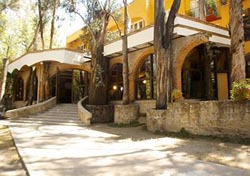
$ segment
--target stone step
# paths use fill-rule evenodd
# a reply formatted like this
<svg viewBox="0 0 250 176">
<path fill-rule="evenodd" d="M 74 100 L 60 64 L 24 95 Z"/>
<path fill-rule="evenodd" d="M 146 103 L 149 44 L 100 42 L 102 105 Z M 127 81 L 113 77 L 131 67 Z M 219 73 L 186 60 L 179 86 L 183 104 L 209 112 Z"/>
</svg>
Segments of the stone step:
<svg viewBox="0 0 250 176">
<path fill-rule="evenodd" d="M 59 117 L 62 116 L 71 116 L 78 117 L 78 113 L 76 112 L 53 112 L 55 113 L 51 112 L 47 112 L 45 113 L 39 113 L 34 116 L 38 116 L 36 115 L 40 116 L 39 115 L 51 116 L 55 116 L 55 115 Z"/>
<path fill-rule="evenodd" d="M 78 126 L 84 126 L 84 125 L 81 121 L 79 122 L 70 122 L 64 121 L 60 122 L 56 121 L 49 121 L 39 120 L 41 121 L 37 120 L 36 121 L 34 120 L 30 120 L 27 118 L 23 118 L 19 119 L 11 120 L 11 122 L 15 123 L 30 124 L 28 123 L 35 124 L 41 125 L 39 124 L 46 125 L 63 125 Z"/>
<path fill-rule="evenodd" d="M 65 123 L 63 122 L 68 123 L 81 123 L 81 121 L 77 119 L 71 120 L 72 119 L 67 120 L 63 119 L 49 119 L 41 118 L 37 117 L 39 118 L 27 118 L 27 120 L 32 121 L 37 121 L 50 122 L 54 122 L 54 123 L 58 122 L 58 123 L 62 122 Z"/>
<path fill-rule="evenodd" d="M 65 117 L 67 116 L 62 116 L 58 117 L 45 115 L 36 115 L 38 116 L 33 115 L 28 117 L 28 118 L 32 119 L 33 118 L 48 119 L 59 119 L 67 121 L 68 120 L 78 120 L 79 119 L 78 116 L 69 116 Z"/>
</svg>

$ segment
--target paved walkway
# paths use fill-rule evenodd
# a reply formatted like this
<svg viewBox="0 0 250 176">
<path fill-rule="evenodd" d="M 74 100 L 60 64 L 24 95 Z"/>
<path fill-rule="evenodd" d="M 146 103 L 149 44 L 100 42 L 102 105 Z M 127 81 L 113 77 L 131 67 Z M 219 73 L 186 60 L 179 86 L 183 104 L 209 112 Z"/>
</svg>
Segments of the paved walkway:
<svg viewBox="0 0 250 176">
<path fill-rule="evenodd" d="M 231 167 L 200 160 L 191 153 L 197 144 L 201 156 L 208 150 L 214 150 L 213 146 L 218 145 L 226 145 L 221 143 L 216 144 L 206 143 L 202 144 L 205 149 L 202 148 L 199 141 L 192 141 L 182 140 L 154 135 L 141 129 L 141 127 L 131 128 L 113 128 L 106 125 L 95 125 L 91 127 L 83 127 L 79 122 L 74 122 L 67 123 L 66 118 L 63 122 L 58 116 L 56 119 L 60 119 L 60 123 L 48 120 L 35 120 L 35 118 L 11 121 L 9 124 L 17 146 L 22 157 L 31 176 L 62 176 L 66 175 L 73 176 L 145 176 L 238 176 L 250 176 L 250 170 Z M 245 158 L 250 156 L 246 153 L 238 151 L 237 156 L 233 159 L 240 161 L 241 157 Z M 246 162 L 242 165 L 250 169 Z M 245 147 L 248 152 L 249 146 L 240 146 Z"/>
</svg>

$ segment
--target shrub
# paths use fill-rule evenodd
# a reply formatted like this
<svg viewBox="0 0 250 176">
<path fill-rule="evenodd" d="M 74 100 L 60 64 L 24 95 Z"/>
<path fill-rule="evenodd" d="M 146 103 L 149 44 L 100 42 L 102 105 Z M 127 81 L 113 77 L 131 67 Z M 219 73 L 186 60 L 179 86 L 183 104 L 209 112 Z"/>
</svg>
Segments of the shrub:
<svg viewBox="0 0 250 176">
<path fill-rule="evenodd" d="M 244 79 L 246 80 L 242 80 L 238 82 L 234 82 L 232 87 L 231 94 L 231 98 L 234 100 L 250 100 L 250 79 Z"/>
<path fill-rule="evenodd" d="M 172 93 L 172 97 L 173 101 L 177 101 L 183 99 L 182 92 L 178 89 L 173 89 Z"/>
</svg>

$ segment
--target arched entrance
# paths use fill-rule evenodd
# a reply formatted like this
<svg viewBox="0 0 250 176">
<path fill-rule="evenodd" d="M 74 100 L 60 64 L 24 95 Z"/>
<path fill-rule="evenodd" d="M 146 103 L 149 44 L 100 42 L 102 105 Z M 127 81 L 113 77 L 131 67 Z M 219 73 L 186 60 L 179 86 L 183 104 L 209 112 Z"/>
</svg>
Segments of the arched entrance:
<svg viewBox="0 0 250 176">
<path fill-rule="evenodd" d="M 218 99 L 220 100 L 224 99 L 228 99 L 229 89 L 228 77 L 229 75 L 229 57 L 227 48 L 219 48 L 212 44 L 203 44 L 194 48 L 186 57 L 182 67 L 181 75 L 182 89 L 183 97 L 186 99 L 212 100 Z"/>
<path fill-rule="evenodd" d="M 76 103 L 82 98 L 87 95 L 88 91 L 88 83 L 89 79 L 88 72 L 86 72 L 81 70 L 69 69 L 71 70 L 59 71 L 58 70 L 57 74 L 50 78 L 49 82 L 50 86 L 50 95 L 53 96 L 57 96 L 57 102 L 60 103 Z"/>
<path fill-rule="evenodd" d="M 245 72 L 246 70 L 246 78 L 250 78 L 250 53 L 249 53 L 245 55 L 246 67 Z"/>
<path fill-rule="evenodd" d="M 136 80 L 136 99 L 138 100 L 155 99 L 156 97 L 156 63 L 154 54 L 150 54 L 144 58 L 144 61 L 139 68 Z"/>
<path fill-rule="evenodd" d="M 109 100 L 122 100 L 123 90 L 123 80 L 122 73 L 123 65 L 120 63 L 116 63 L 118 64 L 113 65 L 112 69 L 111 67 L 110 76 L 109 93 Z"/>
</svg>

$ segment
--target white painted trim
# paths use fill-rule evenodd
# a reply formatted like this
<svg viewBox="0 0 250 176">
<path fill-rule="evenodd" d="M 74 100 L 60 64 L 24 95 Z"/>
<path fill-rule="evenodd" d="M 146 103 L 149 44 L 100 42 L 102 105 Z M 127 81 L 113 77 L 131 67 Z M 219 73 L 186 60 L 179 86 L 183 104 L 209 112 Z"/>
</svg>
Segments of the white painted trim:
<svg viewBox="0 0 250 176">
<path fill-rule="evenodd" d="M 56 50 L 47 50 L 31 53 L 29 53 L 25 55 L 8 65 L 8 72 L 12 73 L 15 69 L 20 70 L 23 66 L 28 65 L 26 66 L 31 66 L 37 63 L 45 61 L 56 61 L 60 63 L 70 64 L 75 65 L 80 65 L 85 62 L 91 60 L 89 59 L 84 57 L 84 53 L 73 51 L 72 51 L 65 49 L 58 49 Z"/>
<path fill-rule="evenodd" d="M 176 16 L 175 23 L 176 27 L 174 29 L 174 33 L 181 36 L 188 36 L 193 35 L 199 33 L 203 31 L 208 31 L 206 32 L 211 33 L 212 37 L 209 37 L 209 41 L 213 42 L 227 46 L 231 46 L 230 45 L 229 33 L 228 30 L 222 28 L 218 26 L 206 24 L 204 22 L 200 22 L 195 20 L 189 19 L 180 16 Z M 136 33 L 132 34 L 128 36 L 128 48 L 130 48 L 138 46 L 146 43 L 153 42 L 154 38 L 154 26 L 147 28 Z M 119 40 L 112 43 L 108 44 L 104 46 L 104 55 L 107 56 L 118 52 L 122 52 L 122 40 Z"/>
</svg>

